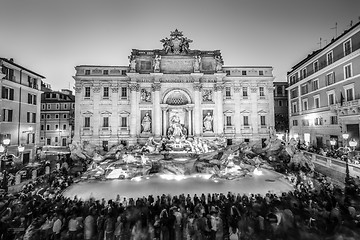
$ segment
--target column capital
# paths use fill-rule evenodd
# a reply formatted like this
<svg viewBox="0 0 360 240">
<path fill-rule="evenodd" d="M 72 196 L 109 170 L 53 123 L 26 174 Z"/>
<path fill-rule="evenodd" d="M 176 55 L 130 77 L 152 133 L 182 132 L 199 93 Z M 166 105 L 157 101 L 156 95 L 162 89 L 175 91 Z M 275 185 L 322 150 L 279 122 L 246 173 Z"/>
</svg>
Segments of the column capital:
<svg viewBox="0 0 360 240">
<path fill-rule="evenodd" d="M 74 90 L 75 88 L 75 93 L 81 93 L 82 89 L 82 87 L 75 87 Z"/>
<path fill-rule="evenodd" d="M 201 91 L 202 87 L 202 84 L 200 83 L 194 83 L 193 86 L 194 90 L 197 91 Z"/>
<path fill-rule="evenodd" d="M 218 83 L 214 85 L 214 91 L 222 91 L 224 88 L 225 87 L 224 84 L 220 83 Z"/>
<path fill-rule="evenodd" d="M 129 87 L 130 91 L 139 91 L 140 87 L 139 88 L 139 84 L 135 83 L 131 83 L 130 85 L 129 83 Z"/>
<path fill-rule="evenodd" d="M 235 94 L 236 93 L 240 93 L 241 91 L 241 87 L 239 86 L 235 86 L 234 89 Z"/>
<path fill-rule="evenodd" d="M 153 89 L 151 90 L 155 92 L 156 91 L 160 91 L 161 87 L 161 83 L 153 83 L 151 87 Z"/>
</svg>

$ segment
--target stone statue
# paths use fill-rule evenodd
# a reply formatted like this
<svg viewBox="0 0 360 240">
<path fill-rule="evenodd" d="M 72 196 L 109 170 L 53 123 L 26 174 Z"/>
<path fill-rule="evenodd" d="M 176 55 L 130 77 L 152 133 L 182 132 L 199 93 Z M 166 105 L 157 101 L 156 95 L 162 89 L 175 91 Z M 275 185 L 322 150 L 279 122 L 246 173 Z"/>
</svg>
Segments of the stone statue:
<svg viewBox="0 0 360 240">
<path fill-rule="evenodd" d="M 203 121 L 204 129 L 204 131 L 212 131 L 212 125 L 213 119 L 212 115 L 208 112 Z"/>
<path fill-rule="evenodd" d="M 146 102 L 151 102 L 151 93 L 145 89 L 141 89 L 141 93 L 140 98 L 141 96 L 141 101 Z"/>
<path fill-rule="evenodd" d="M 199 56 L 194 56 L 195 60 L 193 65 L 194 67 L 194 72 L 199 72 L 200 70 L 201 57 Z"/>
<path fill-rule="evenodd" d="M 180 137 L 184 137 L 182 136 L 186 135 L 186 128 L 182 125 L 180 121 L 180 117 L 176 114 L 174 115 L 173 115 L 170 121 L 171 122 L 170 127 L 168 131 L 168 135 L 172 136 L 173 137 L 179 136 Z"/>
<path fill-rule="evenodd" d="M 221 72 L 222 70 L 222 64 L 223 64 L 222 60 L 220 56 L 216 56 L 218 57 L 215 57 L 216 63 L 216 69 L 215 67 L 216 72 Z"/>
<path fill-rule="evenodd" d="M 143 128 L 142 133 L 150 133 L 151 131 L 151 119 L 148 112 L 146 112 L 144 118 L 143 116 L 142 122 L 141 124 Z"/>
<path fill-rule="evenodd" d="M 205 89 L 204 88 L 202 98 L 203 102 L 208 102 L 210 101 L 211 103 L 212 99 L 212 90 L 206 89 Z"/>
<path fill-rule="evenodd" d="M 133 57 L 130 61 L 130 70 L 131 72 L 135 72 L 136 70 L 136 59 L 134 58 Z"/>
<path fill-rule="evenodd" d="M 160 63 L 161 57 L 160 55 L 156 55 L 154 60 L 153 63 L 154 68 L 154 72 L 159 72 L 160 70 Z"/>
</svg>

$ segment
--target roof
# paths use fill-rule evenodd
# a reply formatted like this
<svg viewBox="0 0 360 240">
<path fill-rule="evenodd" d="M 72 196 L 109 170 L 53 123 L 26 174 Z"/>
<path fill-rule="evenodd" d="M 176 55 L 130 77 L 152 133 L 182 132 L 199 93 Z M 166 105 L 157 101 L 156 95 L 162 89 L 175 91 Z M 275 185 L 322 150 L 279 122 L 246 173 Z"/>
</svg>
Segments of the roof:
<svg viewBox="0 0 360 240">
<path fill-rule="evenodd" d="M 287 71 L 289 72 L 286 74 L 290 74 L 292 72 L 301 65 L 306 62 L 317 54 L 323 50 L 327 48 L 339 39 L 341 38 L 349 32 L 356 28 L 356 27 L 360 25 L 360 21 L 350 28 L 346 30 L 340 35 L 336 38 L 331 40 L 330 43 L 329 43 L 324 47 L 315 51 L 314 51 L 310 54 L 304 59 L 299 62 L 295 65 L 293 66 L 291 71 Z"/>
<path fill-rule="evenodd" d="M 47 78 L 43 76 L 22 66 L 17 64 L 12 61 L 5 58 L 0 57 L 0 61 L 1 60 L 15 66 L 24 70 L 41 78 Z"/>
</svg>

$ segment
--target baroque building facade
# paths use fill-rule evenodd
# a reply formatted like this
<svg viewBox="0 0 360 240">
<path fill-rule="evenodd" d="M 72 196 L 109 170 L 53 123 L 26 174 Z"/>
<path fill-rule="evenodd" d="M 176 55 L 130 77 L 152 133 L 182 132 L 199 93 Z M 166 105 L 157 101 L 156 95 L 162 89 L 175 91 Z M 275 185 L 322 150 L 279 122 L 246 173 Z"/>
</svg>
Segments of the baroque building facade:
<svg viewBox="0 0 360 240">
<path fill-rule="evenodd" d="M 274 106 L 275 122 L 275 126 L 276 132 L 280 135 L 283 140 L 287 140 L 289 127 L 288 103 L 288 90 L 287 92 L 288 83 L 286 82 L 282 82 L 278 81 L 280 82 L 274 82 Z"/>
<path fill-rule="evenodd" d="M 318 147 L 330 147 L 330 139 L 336 140 L 336 146 L 349 145 L 342 136 L 345 132 L 350 135 L 348 141 L 353 138 L 359 143 L 360 95 L 360 22 L 345 31 L 338 37 L 334 39 L 324 47 L 314 52 L 298 63 L 287 74 L 289 97 L 288 101 L 290 117 L 290 136 L 297 138 L 306 143 Z"/>
<path fill-rule="evenodd" d="M 201 137 L 205 139 L 214 139 L 218 137 L 225 137 L 229 144 L 253 140 L 266 140 L 269 136 L 269 128 L 274 127 L 273 68 L 269 66 L 250 66 L 238 67 L 224 66 L 220 50 L 211 51 L 191 50 L 188 45 L 193 41 L 183 36 L 182 32 L 176 30 L 171 33 L 170 38 L 162 39 L 163 49 L 145 50 L 133 49 L 129 58 L 130 62 L 129 66 L 96 66 L 84 65 L 76 66 L 75 85 L 75 131 L 74 140 L 81 143 L 85 141 L 93 144 L 103 146 L 105 150 L 110 146 L 121 143 L 128 145 L 146 142 L 151 136 L 156 139 L 167 138 L 174 138 Z"/>
<path fill-rule="evenodd" d="M 0 144 L 4 144 L 3 139 L 10 139 L 10 142 L 6 150 L 8 155 L 19 156 L 22 163 L 27 163 L 35 159 L 36 153 L 36 149 L 39 145 L 40 113 L 41 85 L 42 81 L 45 77 L 37 73 L 14 62 L 13 59 L 0 58 L 0 83 L 1 93 L 0 106 L 1 110 L 0 127 Z M 22 147 L 22 153 L 18 150 Z"/>
<path fill-rule="evenodd" d="M 57 146 L 68 147 L 70 142 L 71 144 L 74 133 L 74 124 L 75 102 L 75 97 L 71 90 L 63 89 L 60 91 L 53 91 L 48 89 L 44 91 L 41 97 L 41 112 L 40 135 L 40 146 Z"/>
</svg>

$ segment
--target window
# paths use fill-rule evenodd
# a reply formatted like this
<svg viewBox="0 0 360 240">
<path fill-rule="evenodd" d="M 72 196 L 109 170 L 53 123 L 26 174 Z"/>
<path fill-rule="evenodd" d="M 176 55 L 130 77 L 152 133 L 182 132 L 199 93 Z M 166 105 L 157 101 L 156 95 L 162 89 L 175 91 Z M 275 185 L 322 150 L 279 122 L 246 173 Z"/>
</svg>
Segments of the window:
<svg viewBox="0 0 360 240">
<path fill-rule="evenodd" d="M 281 107 L 283 106 L 283 104 L 282 100 L 279 100 L 278 102 L 278 106 Z"/>
<path fill-rule="evenodd" d="M 85 87 L 85 98 L 90 98 L 90 87 Z"/>
<path fill-rule="evenodd" d="M 42 104 L 42 110 L 45 110 L 46 107 L 45 104 Z"/>
<path fill-rule="evenodd" d="M 319 87 L 319 80 L 318 79 L 314 79 L 312 82 L 312 89 L 313 91 L 318 89 Z"/>
<path fill-rule="evenodd" d="M 319 95 L 315 96 L 314 97 L 314 108 L 319 108 L 320 106 L 320 99 Z"/>
<path fill-rule="evenodd" d="M 297 113 L 297 109 L 298 111 L 297 106 L 297 102 L 292 102 L 292 113 Z"/>
<path fill-rule="evenodd" d="M 58 119 L 59 118 L 59 114 L 55 114 L 55 118 Z"/>
<path fill-rule="evenodd" d="M 344 52 L 344 56 L 345 56 L 351 53 L 351 39 L 347 40 L 346 42 L 344 42 L 343 46 L 344 50 L 343 48 Z"/>
<path fill-rule="evenodd" d="M 335 94 L 333 93 L 328 93 L 328 104 L 331 105 L 335 104 Z"/>
<path fill-rule="evenodd" d="M 36 123 L 36 113 L 32 113 L 32 123 Z"/>
<path fill-rule="evenodd" d="M 231 116 L 226 116 L 226 126 L 231 126 L 232 125 L 231 122 Z"/>
<path fill-rule="evenodd" d="M 27 139 L 26 143 L 28 144 L 33 143 L 35 143 L 35 133 L 31 133 L 27 134 Z"/>
<path fill-rule="evenodd" d="M 350 101 L 354 100 L 354 85 L 353 83 L 345 86 L 344 87 L 345 93 L 345 97 L 346 101 Z"/>
<path fill-rule="evenodd" d="M 84 127 L 85 127 L 89 128 L 90 126 L 90 117 L 85 117 L 84 120 Z"/>
<path fill-rule="evenodd" d="M 49 145 L 51 144 L 51 138 L 47 138 L 46 140 L 46 144 Z"/>
<path fill-rule="evenodd" d="M 315 61 L 313 64 L 313 71 L 316 72 L 319 70 L 319 66 L 318 61 Z"/>
<path fill-rule="evenodd" d="M 31 121 L 31 113 L 29 112 L 27 112 L 27 123 L 30 123 Z"/>
<path fill-rule="evenodd" d="M 43 114 L 41 114 L 41 119 L 44 119 L 45 117 L 45 115 Z"/>
<path fill-rule="evenodd" d="M 67 114 L 63 114 L 63 118 L 66 119 L 67 119 Z"/>
<path fill-rule="evenodd" d="M 338 120 L 337 116 L 331 116 L 330 119 L 330 124 L 338 124 Z"/>
<path fill-rule="evenodd" d="M 48 119 L 50 119 L 50 114 L 47 114 L 46 117 Z"/>
<path fill-rule="evenodd" d="M 262 126 L 266 125 L 265 118 L 265 116 L 260 116 L 260 120 L 261 126 Z"/>
<path fill-rule="evenodd" d="M 283 95 L 283 87 L 281 86 L 277 86 L 276 88 L 276 92 L 278 96 L 279 96 Z"/>
<path fill-rule="evenodd" d="M 46 126 L 46 130 L 50 130 L 50 125 L 48 123 Z"/>
<path fill-rule="evenodd" d="M 55 130 L 59 130 L 59 125 L 57 123 L 55 126 Z"/>
<path fill-rule="evenodd" d="M 314 125 L 318 126 L 319 125 L 323 125 L 323 118 L 321 117 L 317 117 L 319 118 L 315 118 L 314 121 Z"/>
<path fill-rule="evenodd" d="M 85 71 L 85 75 L 90 75 L 90 70 L 88 69 L 86 70 Z"/>
<path fill-rule="evenodd" d="M 4 122 L 12 122 L 13 116 L 13 110 L 11 109 L 3 109 L 2 120 Z"/>
<path fill-rule="evenodd" d="M 302 69 L 300 73 L 301 77 L 301 79 L 307 78 L 306 77 L 307 72 L 305 68 L 303 69 Z"/>
<path fill-rule="evenodd" d="M 304 99 L 302 100 L 303 106 L 302 105 L 303 109 L 301 110 L 305 111 L 308 110 L 308 99 Z"/>
<path fill-rule="evenodd" d="M 293 120 L 293 126 L 298 126 L 298 120 Z"/>
<path fill-rule="evenodd" d="M 352 77 L 352 66 L 353 65 L 349 64 L 345 66 L 344 67 L 344 78 L 346 79 Z"/>
<path fill-rule="evenodd" d="M 28 97 L 28 104 L 31 104 L 36 105 L 37 103 L 36 98 L 37 96 L 33 94 L 30 94 L 29 92 Z"/>
<path fill-rule="evenodd" d="M 57 110 L 58 108 L 59 110 L 60 106 L 57 102 L 56 107 Z"/>
<path fill-rule="evenodd" d="M 103 98 L 109 98 L 109 87 L 104 87 L 103 90 Z"/>
<path fill-rule="evenodd" d="M 248 97 L 248 88 L 246 87 L 241 88 L 243 89 L 243 97 Z"/>
<path fill-rule="evenodd" d="M 109 127 L 109 117 L 103 117 L 103 127 Z"/>
<path fill-rule="evenodd" d="M 295 98 L 298 97 L 298 90 L 299 89 L 295 88 L 291 90 L 291 98 Z"/>
<path fill-rule="evenodd" d="M 231 88 L 230 87 L 226 87 L 225 96 L 226 94 L 226 99 L 230 99 L 231 97 Z"/>
<path fill-rule="evenodd" d="M 55 137 L 55 142 L 58 142 L 58 137 Z"/>
<path fill-rule="evenodd" d="M 260 97 L 264 97 L 265 95 L 264 91 L 264 87 L 259 87 L 259 93 Z"/>
<path fill-rule="evenodd" d="M 14 100 L 14 89 L 5 87 L 3 85 L 2 90 L 2 99 Z"/>
<path fill-rule="evenodd" d="M 307 119 L 303 119 L 302 121 L 302 125 L 305 126 L 309 126 L 309 120 Z"/>
<path fill-rule="evenodd" d="M 326 76 L 326 84 L 327 86 L 332 84 L 336 82 L 335 81 L 334 72 L 330 72 L 332 73 L 328 73 Z"/>
<path fill-rule="evenodd" d="M 226 70 L 226 76 L 229 76 L 231 74 L 230 70 Z"/>
<path fill-rule="evenodd" d="M 244 69 L 242 72 L 242 75 L 247 75 L 247 73 Z"/>
<path fill-rule="evenodd" d="M 248 138 L 246 138 L 245 137 L 244 142 L 248 142 L 246 143 L 250 142 L 250 139 Z"/>
<path fill-rule="evenodd" d="M 260 76 L 264 75 L 263 71 L 261 70 L 259 70 L 259 74 Z"/>
<path fill-rule="evenodd" d="M 308 84 L 303 84 L 301 87 L 301 94 L 307 94 L 308 92 Z"/>
<path fill-rule="evenodd" d="M 47 109 L 50 110 L 51 108 L 51 104 L 47 104 Z"/>
<path fill-rule="evenodd" d="M 52 93 L 52 98 L 56 98 L 57 94 L 56 93 Z"/>
<path fill-rule="evenodd" d="M 63 130 L 66 130 L 67 129 L 67 125 L 65 123 L 63 126 Z"/>
<path fill-rule="evenodd" d="M 126 99 L 127 97 L 127 87 L 121 87 L 121 98 Z"/>
<path fill-rule="evenodd" d="M 126 70 L 121 70 L 121 75 L 126 75 Z"/>
<path fill-rule="evenodd" d="M 44 130 L 44 125 L 41 125 L 41 130 Z"/>
<path fill-rule="evenodd" d="M 121 127 L 127 127 L 127 118 L 125 117 L 121 117 Z"/>
<path fill-rule="evenodd" d="M 67 109 L 67 105 L 68 106 L 65 102 L 64 107 L 64 109 Z"/>
<path fill-rule="evenodd" d="M 248 116 L 243 116 L 244 126 L 249 126 L 249 122 L 248 119 L 249 121 Z"/>
<path fill-rule="evenodd" d="M 329 65 L 333 63 L 333 52 L 329 52 L 328 54 L 327 52 L 327 65 Z"/>
<path fill-rule="evenodd" d="M 103 75 L 108 75 L 109 71 L 108 73 L 108 70 L 103 70 Z"/>
</svg>

